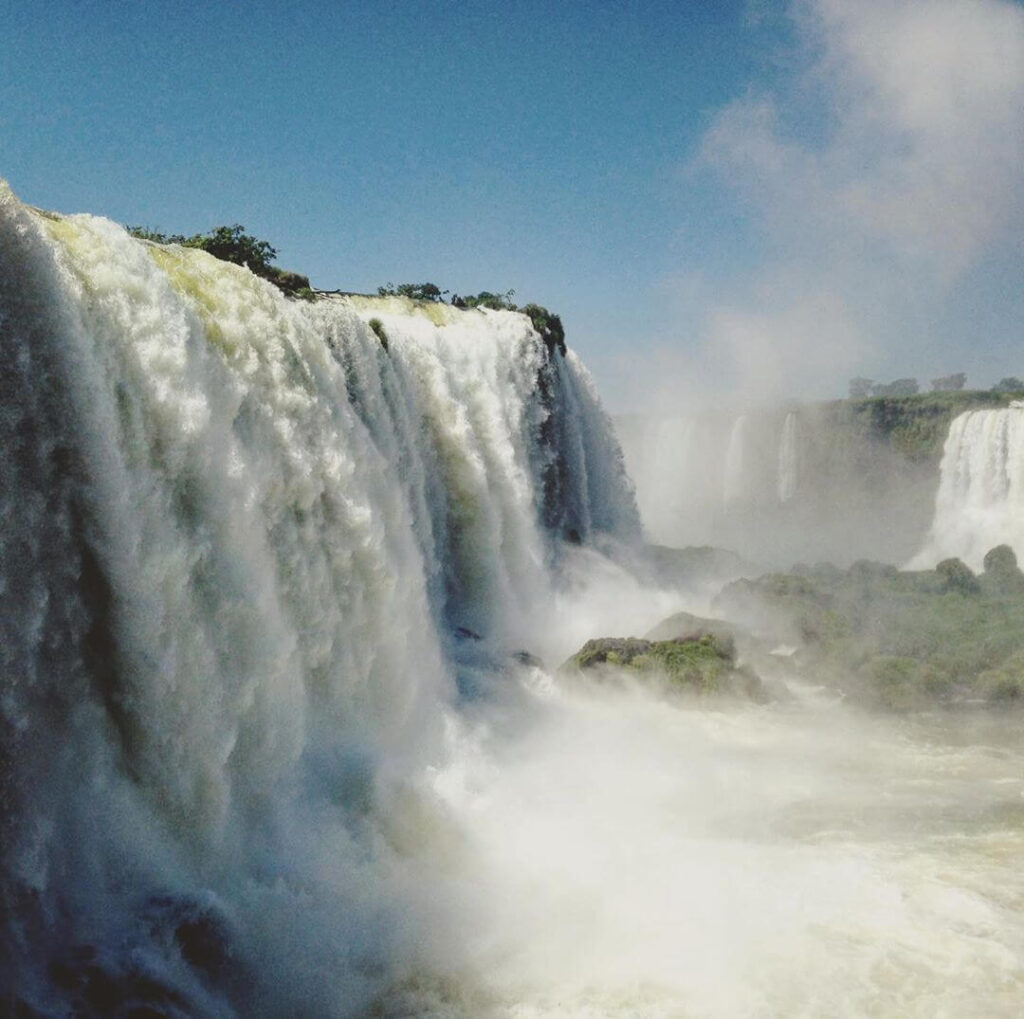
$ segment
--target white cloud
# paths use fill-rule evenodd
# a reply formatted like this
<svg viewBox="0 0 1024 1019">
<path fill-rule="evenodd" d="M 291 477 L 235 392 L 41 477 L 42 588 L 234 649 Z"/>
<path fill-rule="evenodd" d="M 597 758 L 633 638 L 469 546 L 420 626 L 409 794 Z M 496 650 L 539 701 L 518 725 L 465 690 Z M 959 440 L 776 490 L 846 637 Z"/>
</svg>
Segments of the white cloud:
<svg viewBox="0 0 1024 1019">
<path fill-rule="evenodd" d="M 799 38 L 800 69 L 773 91 L 750 92 L 719 112 L 704 137 L 699 159 L 741 195 L 769 232 L 772 254 L 753 284 L 708 310 L 707 335 L 717 357 L 731 359 L 736 379 L 762 371 L 791 378 L 800 366 L 836 372 L 884 341 L 877 324 L 914 323 L 927 316 L 923 309 L 945 299 L 978 261 L 1018 241 L 1024 221 L 1024 6 L 1005 0 L 796 0 L 790 10 Z M 820 130 L 806 127 L 809 105 Z M 878 353 L 875 361 L 892 360 L 891 352 Z"/>
</svg>

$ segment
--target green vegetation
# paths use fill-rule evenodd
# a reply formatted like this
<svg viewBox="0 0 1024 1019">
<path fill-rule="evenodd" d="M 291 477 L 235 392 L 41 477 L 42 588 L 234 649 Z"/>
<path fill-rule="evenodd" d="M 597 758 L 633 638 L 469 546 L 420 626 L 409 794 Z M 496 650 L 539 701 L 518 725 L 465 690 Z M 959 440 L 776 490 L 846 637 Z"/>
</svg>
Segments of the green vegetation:
<svg viewBox="0 0 1024 1019">
<path fill-rule="evenodd" d="M 201 249 L 222 260 L 246 267 L 256 275 L 268 280 L 290 297 L 312 300 L 316 297 L 307 277 L 272 264 L 278 253 L 270 243 L 246 233 L 243 225 L 217 226 L 206 234 L 168 234 L 146 227 L 129 225 L 126 229 L 133 237 L 161 245 L 177 245 Z M 485 308 L 496 310 L 518 311 L 528 316 L 550 352 L 558 351 L 564 355 L 566 351 L 564 329 L 560 317 L 542 306 L 531 303 L 520 308 L 513 303 L 514 289 L 500 293 L 483 291 L 475 295 L 451 295 L 451 305 L 460 309 Z M 430 282 L 396 284 L 389 282 L 377 288 L 378 297 L 396 296 L 433 305 L 444 303 L 449 292 Z M 370 325 L 387 350 L 388 338 L 379 319 L 373 319 Z"/>
<path fill-rule="evenodd" d="M 857 377 L 849 381 L 849 396 L 855 400 L 872 396 L 911 396 L 917 394 L 920 388 L 916 379 L 910 378 L 897 379 L 889 383 L 877 383 L 870 379 L 862 377 Z"/>
<path fill-rule="evenodd" d="M 545 343 L 550 354 L 557 351 L 564 356 L 566 352 L 564 327 L 559 316 L 534 302 L 518 307 L 514 302 L 515 291 L 511 289 L 504 292 L 482 291 L 475 295 L 451 294 L 450 305 L 461 309 L 484 308 L 493 310 L 518 311 L 528 316 L 534 328 Z M 442 290 L 433 283 L 395 284 L 389 282 L 378 288 L 378 296 L 400 296 L 431 303 L 441 303 L 450 291 Z"/>
<path fill-rule="evenodd" d="M 1024 390 L 1024 381 L 1017 377 L 1004 377 L 992 387 L 992 392 L 1021 394 Z"/>
<path fill-rule="evenodd" d="M 436 303 L 443 301 L 443 295 L 450 292 L 441 290 L 435 284 L 429 283 L 411 284 L 407 283 L 396 285 L 389 282 L 382 286 L 378 287 L 378 296 L 402 296 L 415 300 Z"/>
<path fill-rule="evenodd" d="M 916 379 L 906 378 L 887 383 L 879 383 L 864 377 L 855 377 L 849 381 L 849 395 L 851 399 L 865 399 L 871 397 L 888 396 L 892 397 L 911 396 L 918 393 L 919 387 Z M 955 392 L 963 390 L 966 383 L 967 374 L 960 372 L 930 380 L 934 392 Z M 1024 381 L 1017 377 L 1005 377 L 991 387 L 990 392 L 1001 393 L 1017 393 L 1024 392 Z"/>
<path fill-rule="evenodd" d="M 272 264 L 278 253 L 269 243 L 246 233 L 242 225 L 236 224 L 231 226 L 218 226 L 208 233 L 189 236 L 174 234 L 168 235 L 146 227 L 130 226 L 126 228 L 133 237 L 163 245 L 172 244 L 201 249 L 219 259 L 246 267 L 256 275 L 271 282 L 289 296 L 310 300 L 314 295 L 307 277 L 291 271 L 282 269 Z"/>
<path fill-rule="evenodd" d="M 603 638 L 589 641 L 561 667 L 563 675 L 588 675 L 594 678 L 612 680 L 624 675 L 667 683 L 670 689 L 704 696 L 723 694 L 762 700 L 765 696 L 760 680 L 750 669 L 736 664 L 735 647 L 732 638 L 720 630 L 710 632 L 698 629 L 686 636 L 657 641 L 635 638 Z"/>
<path fill-rule="evenodd" d="M 374 317 L 368 321 L 368 325 L 378 338 L 386 353 L 389 349 L 389 339 L 382 322 L 379 318 Z"/>
<path fill-rule="evenodd" d="M 943 560 L 934 570 L 912 572 L 863 561 L 844 571 L 831 566 L 818 566 L 734 582 L 722 591 L 715 608 L 773 634 L 779 641 L 796 641 L 802 646 L 796 661 L 809 679 L 820 682 L 832 679 L 845 694 L 864 705 L 903 711 L 943 703 L 1024 701 L 1024 577 L 1009 546 L 999 546 L 986 556 L 984 573 L 976 575 L 958 559 Z"/>
<path fill-rule="evenodd" d="M 863 436 L 874 442 L 882 442 L 910 461 L 918 463 L 933 463 L 939 459 L 952 419 L 965 411 L 1006 406 L 1012 398 L 1022 395 L 1008 390 L 954 390 L 950 389 L 908 396 L 875 396 L 834 402 L 823 406 L 825 428 L 837 427 L 841 433 Z"/>
<path fill-rule="evenodd" d="M 508 310 L 513 311 L 518 310 L 512 299 L 516 291 L 511 289 L 503 293 L 494 293 L 487 291 L 482 291 L 478 294 L 465 296 L 453 295 L 451 303 L 454 307 L 463 308 L 472 308 L 483 307 L 495 310 Z"/>
<path fill-rule="evenodd" d="M 566 351 L 564 327 L 559 316 L 550 312 L 545 308 L 534 303 L 530 303 L 518 309 L 529 317 L 535 329 L 547 346 L 549 351 L 557 350 L 564 356 Z"/>
<path fill-rule="evenodd" d="M 959 391 L 964 388 L 966 381 L 966 374 L 961 372 L 931 380 L 931 386 L 933 391 Z"/>
</svg>

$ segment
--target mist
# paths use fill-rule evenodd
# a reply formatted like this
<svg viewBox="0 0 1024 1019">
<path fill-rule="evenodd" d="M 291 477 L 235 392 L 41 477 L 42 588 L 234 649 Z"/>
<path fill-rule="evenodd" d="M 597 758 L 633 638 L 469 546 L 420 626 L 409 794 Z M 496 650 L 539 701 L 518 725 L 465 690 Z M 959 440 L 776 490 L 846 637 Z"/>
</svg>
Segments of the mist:
<svg viewBox="0 0 1024 1019">
<path fill-rule="evenodd" d="M 649 410 L 663 416 L 723 404 L 733 411 L 790 398 L 819 399 L 844 396 L 851 376 L 929 378 L 961 370 L 980 388 L 1019 371 L 1019 324 L 1024 308 L 1018 284 L 1024 191 L 1019 168 L 1024 159 L 1024 11 L 1006 0 L 952 0 L 910 5 L 880 0 L 853 5 L 825 0 L 805 0 L 778 9 L 752 4 L 749 18 L 775 28 L 781 37 L 763 62 L 772 73 L 722 108 L 710 110 L 704 135 L 680 167 L 679 230 L 684 235 L 711 193 L 734 219 L 742 254 L 723 267 L 696 262 L 681 264 L 649 289 L 650 314 L 660 324 L 637 350 L 599 362 L 601 382 L 612 369 L 620 378 L 603 386 L 615 414 Z"/>
<path fill-rule="evenodd" d="M 441 976 L 432 989 L 411 978 L 396 1012 L 552 1015 L 933 1015 L 938 1011 L 1011 1015 L 1024 985 L 1019 953 L 1024 927 L 1009 905 L 1023 888 L 1015 861 L 1022 836 L 1005 832 L 1000 820 L 1021 795 L 1019 743 L 995 722 L 973 747 L 941 723 L 923 723 L 910 732 L 900 723 L 853 714 L 834 701 L 781 710 L 707 710 L 659 699 L 640 689 L 572 691 L 533 681 L 529 725 L 499 734 L 481 728 L 459 743 L 453 762 L 432 780 L 436 806 L 466 841 L 453 868 L 449 845 L 428 847 L 444 865 L 439 889 L 453 917 L 434 928 L 421 966 Z"/>
</svg>

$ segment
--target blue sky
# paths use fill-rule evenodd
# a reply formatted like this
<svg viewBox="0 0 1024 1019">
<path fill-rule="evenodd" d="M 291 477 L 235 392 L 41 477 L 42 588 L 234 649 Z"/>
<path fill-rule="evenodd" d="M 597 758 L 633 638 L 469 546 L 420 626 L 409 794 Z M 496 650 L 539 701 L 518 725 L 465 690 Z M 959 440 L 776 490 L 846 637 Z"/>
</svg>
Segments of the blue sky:
<svg viewBox="0 0 1024 1019">
<path fill-rule="evenodd" d="M 454 290 L 507 289 L 558 310 L 611 408 L 670 407 L 710 392 L 740 397 L 841 395 L 851 374 L 885 378 L 966 370 L 978 386 L 1023 371 L 1021 120 L 1024 97 L 1024 8 L 1010 0 L 924 0 L 908 9 L 894 0 L 755 2 L 488 3 L 248 3 L 6 2 L 0 2 L 0 172 L 24 201 L 62 211 L 91 211 L 121 221 L 188 233 L 238 221 L 279 248 L 279 264 L 308 273 L 316 286 L 371 291 L 381 282 L 429 280 Z"/>
</svg>

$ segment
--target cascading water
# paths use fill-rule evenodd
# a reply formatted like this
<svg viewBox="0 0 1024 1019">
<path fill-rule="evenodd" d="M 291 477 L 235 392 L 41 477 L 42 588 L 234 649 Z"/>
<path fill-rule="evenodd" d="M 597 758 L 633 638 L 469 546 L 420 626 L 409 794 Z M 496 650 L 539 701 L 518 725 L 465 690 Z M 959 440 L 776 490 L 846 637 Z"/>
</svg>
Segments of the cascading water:
<svg viewBox="0 0 1024 1019">
<path fill-rule="evenodd" d="M 739 415 L 735 420 L 731 429 L 725 455 L 722 495 L 722 503 L 727 509 L 737 503 L 745 492 L 748 480 L 746 474 L 748 468 L 745 448 L 747 435 L 747 415 Z"/>
<path fill-rule="evenodd" d="M 149 245 L 94 217 L 55 217 L 27 208 L 0 191 L 0 663 L 0 1006 L 6 1014 L 104 1016 L 555 1016 L 1017 1015 L 1024 988 L 1020 806 L 1024 771 L 1016 719 L 995 719 L 973 744 L 944 717 L 912 726 L 854 717 L 838 704 L 817 701 L 705 709 L 637 689 L 559 683 L 517 650 L 565 655 L 590 635 L 638 633 L 671 610 L 596 551 L 639 538 L 636 508 L 607 422 L 580 362 L 544 345 L 523 316 L 353 297 L 294 303 L 247 272 L 195 251 Z M 724 436 L 700 463 L 720 499 Z M 775 463 L 750 434 L 749 466 L 763 460 L 770 499 Z"/>
<path fill-rule="evenodd" d="M 943 558 L 958 557 L 974 569 L 980 569 L 986 552 L 996 545 L 1009 544 L 1024 559 L 1024 408 L 1011 407 L 1003 409 L 970 411 L 960 415 L 952 422 L 943 452 L 933 523 L 923 548 L 910 564 L 915 568 L 930 567 Z"/>
<path fill-rule="evenodd" d="M 639 506 L 647 531 L 656 541 L 672 534 L 679 520 L 695 502 L 699 494 L 698 487 L 688 482 L 696 467 L 692 458 L 697 436 L 696 422 L 691 418 L 674 416 L 657 420 L 644 429 L 629 461 L 631 475 L 636 482 Z"/>
<path fill-rule="evenodd" d="M 777 485 L 777 495 L 780 503 L 790 502 L 796 492 L 798 481 L 799 459 L 798 434 L 798 420 L 795 412 L 788 412 L 784 421 L 779 443 Z"/>
<path fill-rule="evenodd" d="M 563 541 L 636 540 L 639 520 L 614 440 L 585 372 L 573 354 L 548 351 L 523 315 L 343 299 L 293 303 L 248 272 L 198 251 L 138 242 L 113 223 L 87 216 L 59 217 L 23 207 L 5 187 L 0 193 L 0 322 L 4 358 L 2 428 L 3 882 L 4 920 L 0 981 L 23 1005 L 58 1011 L 77 1001 L 102 1012 L 154 1006 L 175 1014 L 245 1011 L 344 1014 L 378 984 L 396 924 L 374 821 L 448 739 L 459 632 L 497 655 L 528 642 L 531 621 L 543 617 Z M 387 350 L 362 319 L 379 316 L 390 338 Z"/>
</svg>

